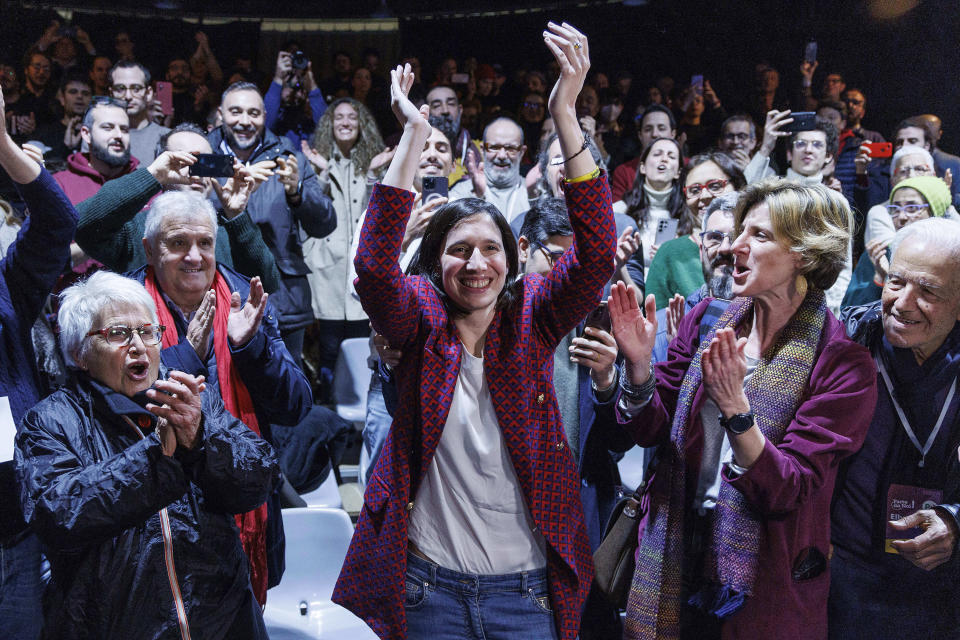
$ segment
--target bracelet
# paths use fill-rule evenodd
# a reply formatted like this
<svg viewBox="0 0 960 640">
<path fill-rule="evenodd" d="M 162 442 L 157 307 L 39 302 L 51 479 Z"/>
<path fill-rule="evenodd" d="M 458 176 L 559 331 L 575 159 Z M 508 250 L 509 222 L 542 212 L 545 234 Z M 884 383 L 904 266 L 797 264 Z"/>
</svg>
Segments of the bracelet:
<svg viewBox="0 0 960 640">
<path fill-rule="evenodd" d="M 652 395 L 656 385 L 656 381 L 654 369 L 652 361 L 650 362 L 649 375 L 646 381 L 640 385 L 634 385 L 628 381 L 628 376 L 624 371 L 619 377 L 620 386 L 626 396 L 631 400 L 640 404 L 644 404 Z"/>
<path fill-rule="evenodd" d="M 739 477 L 745 474 L 750 469 L 748 468 L 742 467 L 734 462 L 733 460 L 729 460 L 726 464 L 728 468 L 732 474 Z"/>
<path fill-rule="evenodd" d="M 587 140 L 584 136 L 583 143 L 581 149 L 569 157 L 564 159 L 564 163 L 568 162 L 582 153 L 583 151 L 587 149 Z"/>
<path fill-rule="evenodd" d="M 566 179 L 563 181 L 567 184 L 572 184 L 586 181 L 595 179 L 600 176 L 600 170 L 598 166 L 591 172 L 575 178 L 570 179 Z"/>
</svg>

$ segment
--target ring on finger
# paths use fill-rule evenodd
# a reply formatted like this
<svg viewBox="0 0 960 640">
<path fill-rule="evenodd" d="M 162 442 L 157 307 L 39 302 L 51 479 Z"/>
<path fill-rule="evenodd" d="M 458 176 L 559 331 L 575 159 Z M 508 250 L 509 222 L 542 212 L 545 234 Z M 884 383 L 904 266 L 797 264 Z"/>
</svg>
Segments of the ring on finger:
<svg viewBox="0 0 960 640">
<path fill-rule="evenodd" d="M 581 42 L 579 41 L 575 41 L 574 44 L 574 49 L 580 49 L 582 46 Z"/>
</svg>

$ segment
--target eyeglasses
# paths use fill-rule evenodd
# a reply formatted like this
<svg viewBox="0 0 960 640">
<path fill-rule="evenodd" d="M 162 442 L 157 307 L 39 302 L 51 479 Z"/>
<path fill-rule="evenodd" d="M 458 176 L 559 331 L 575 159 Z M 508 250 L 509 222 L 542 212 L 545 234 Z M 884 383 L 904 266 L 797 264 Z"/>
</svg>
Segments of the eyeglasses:
<svg viewBox="0 0 960 640">
<path fill-rule="evenodd" d="M 133 334 L 137 333 L 145 345 L 150 346 L 160 344 L 164 332 L 166 328 L 164 325 L 145 324 L 138 327 L 133 328 L 122 325 L 118 325 L 90 331 L 86 334 L 86 338 L 96 335 L 102 335 L 108 343 L 117 346 L 127 346 L 131 343 Z"/>
<path fill-rule="evenodd" d="M 824 141 L 816 140 L 806 140 L 798 139 L 793 141 L 792 145 L 794 149 L 801 150 L 805 149 L 809 147 L 816 150 L 824 150 L 826 145 Z"/>
<path fill-rule="evenodd" d="M 128 86 L 120 84 L 118 85 L 112 85 L 111 90 L 112 94 L 116 96 L 124 96 L 128 90 L 134 96 L 140 96 L 144 94 L 147 88 L 144 85 L 136 84 Z"/>
<path fill-rule="evenodd" d="M 696 183 L 684 187 L 684 192 L 687 198 L 692 198 L 699 197 L 704 188 L 710 193 L 714 195 L 720 195 L 729 182 L 728 180 L 714 179 L 716 180 L 710 180 L 705 183 Z"/>
<path fill-rule="evenodd" d="M 736 236 L 734 232 L 704 231 L 700 235 L 702 246 L 706 249 L 712 249 L 722 244 L 724 239 L 727 239 L 732 244 Z"/>
<path fill-rule="evenodd" d="M 926 204 L 909 204 L 903 205 L 889 204 L 885 206 L 891 217 L 901 216 L 905 216 L 911 219 L 917 219 L 925 211 L 929 208 L 929 204 L 925 203 Z"/>
<path fill-rule="evenodd" d="M 722 138 L 727 141 L 744 142 L 754 137 L 751 134 L 742 132 L 738 133 L 725 133 Z"/>
<path fill-rule="evenodd" d="M 505 145 L 501 144 L 494 144 L 484 143 L 483 146 L 484 150 L 488 153 L 495 154 L 501 151 L 505 152 L 510 156 L 515 156 L 519 154 L 523 146 L 509 144 Z"/>
<path fill-rule="evenodd" d="M 908 177 L 913 176 L 922 176 L 933 175 L 929 165 L 904 166 L 899 166 L 894 174 L 897 176 L 904 176 Z"/>
<path fill-rule="evenodd" d="M 545 106 L 543 102 L 524 102 L 521 106 L 532 109 L 539 109 Z"/>
<path fill-rule="evenodd" d="M 565 250 L 555 250 L 551 251 L 542 245 L 534 243 L 534 246 L 540 251 L 541 251 L 547 260 L 551 267 L 565 254 Z"/>
</svg>

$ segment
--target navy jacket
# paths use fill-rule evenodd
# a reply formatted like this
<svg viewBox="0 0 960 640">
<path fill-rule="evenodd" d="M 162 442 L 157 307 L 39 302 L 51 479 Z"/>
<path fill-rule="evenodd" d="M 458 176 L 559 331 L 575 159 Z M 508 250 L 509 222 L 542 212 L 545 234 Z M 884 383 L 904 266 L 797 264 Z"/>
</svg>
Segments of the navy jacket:
<svg viewBox="0 0 960 640">
<path fill-rule="evenodd" d="M 276 314 L 269 300 L 259 330 L 247 344 L 236 349 L 231 346 L 232 357 L 249 392 L 262 430 L 268 429 L 269 424 L 292 426 L 304 419 L 312 406 L 312 391 L 304 373 L 294 362 L 280 337 Z M 168 367 L 196 375 L 203 373 L 206 377 L 208 386 L 219 390 L 217 367 L 213 348 L 205 362 L 201 361 L 185 336 L 187 327 L 178 313 L 173 313 L 179 344 L 162 350 L 160 359 Z M 243 302 L 249 297 L 249 279 L 229 268 L 218 264 L 218 270 L 226 279 L 230 289 L 239 293 Z M 126 275 L 144 283 L 146 274 L 146 267 L 142 267 Z M 269 440 L 269 435 L 265 430 L 264 434 Z"/>
<path fill-rule="evenodd" d="M 31 329 L 62 270 L 69 262 L 69 246 L 77 225 L 77 213 L 59 186 L 46 170 L 41 170 L 39 176 L 29 184 L 15 186 L 30 211 L 16 239 L 0 262 L 0 396 L 8 397 L 14 421 L 18 423 L 25 413 L 40 400 L 44 392 L 36 367 L 31 335 Z M 14 477 L 13 461 L 0 464 L 0 542 L 24 529 Z"/>
<path fill-rule="evenodd" d="M 311 165 L 299 150 L 295 149 L 287 137 L 280 138 L 268 130 L 264 130 L 261 146 L 247 159 L 251 164 L 289 154 L 296 157 L 301 181 L 302 202 L 296 208 L 289 205 L 282 185 L 276 176 L 272 176 L 253 193 L 248 201 L 247 212 L 260 229 L 264 242 L 273 254 L 281 276 L 281 288 L 273 295 L 273 301 L 280 314 L 279 325 L 282 332 L 286 333 L 308 326 L 313 320 L 310 289 L 306 277 L 309 269 L 304 261 L 301 246 L 302 234 L 318 238 L 324 237 L 336 228 L 337 218 L 330 198 L 324 194 Z M 214 130 L 208 138 L 214 152 L 222 153 L 221 144 L 225 141 L 222 127 Z"/>
<path fill-rule="evenodd" d="M 164 638 L 181 637 L 176 611 L 178 591 L 194 638 L 267 638 L 249 582 L 247 563 L 232 517 L 262 504 L 279 479 L 279 467 L 272 447 L 224 410 L 218 394 L 211 389 L 202 394 L 203 412 L 199 443 L 191 450 L 178 449 L 173 456 L 163 455 L 152 416 L 132 400 L 79 374 L 75 383 L 52 394 L 25 415 L 17 438 L 16 461 L 25 518 L 40 538 L 51 563 L 52 578 L 45 594 L 43 638 Z M 142 425 L 140 435 L 122 416 Z M 168 545 L 172 550 L 172 558 L 164 559 Z M 168 526 L 170 542 L 163 540 Z"/>
</svg>

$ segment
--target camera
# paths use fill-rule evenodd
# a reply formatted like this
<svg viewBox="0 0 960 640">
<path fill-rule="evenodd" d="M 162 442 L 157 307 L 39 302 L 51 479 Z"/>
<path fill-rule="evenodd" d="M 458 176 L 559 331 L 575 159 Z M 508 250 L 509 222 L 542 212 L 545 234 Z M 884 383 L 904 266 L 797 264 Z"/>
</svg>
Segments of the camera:
<svg viewBox="0 0 960 640">
<path fill-rule="evenodd" d="M 309 59 L 305 53 L 301 51 L 297 51 L 292 54 L 291 59 L 291 63 L 293 68 L 297 70 L 304 70 L 308 67 L 309 63 Z"/>
</svg>

